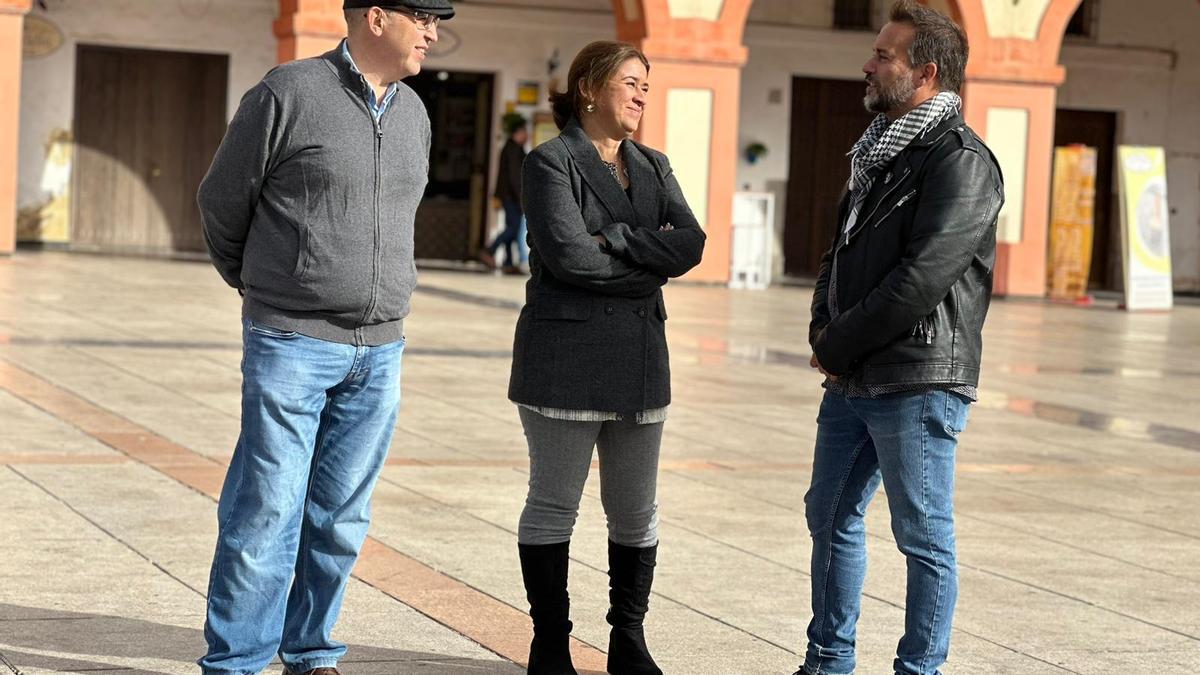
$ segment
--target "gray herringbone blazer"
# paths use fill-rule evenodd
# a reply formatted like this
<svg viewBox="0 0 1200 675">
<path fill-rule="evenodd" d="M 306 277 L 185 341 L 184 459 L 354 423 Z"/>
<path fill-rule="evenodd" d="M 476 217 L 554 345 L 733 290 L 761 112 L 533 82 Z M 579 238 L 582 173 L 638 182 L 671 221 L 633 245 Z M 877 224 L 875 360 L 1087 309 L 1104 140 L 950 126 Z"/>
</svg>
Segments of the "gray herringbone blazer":
<svg viewBox="0 0 1200 675">
<path fill-rule="evenodd" d="M 680 276 L 700 262 L 705 236 L 686 202 L 665 155 L 627 139 L 620 148 L 631 186 L 627 194 L 610 174 L 583 129 L 573 120 L 558 137 L 536 148 L 527 158 L 523 170 L 523 201 L 529 232 L 531 278 L 527 286 L 527 298 L 517 323 L 509 398 L 515 402 L 547 407 L 629 413 L 662 407 L 670 402 L 669 362 L 664 323 L 667 317 L 661 290 L 668 278 Z M 591 236 L 602 233 L 610 245 L 603 249 Z M 669 223 L 673 230 L 659 230 Z"/>
</svg>

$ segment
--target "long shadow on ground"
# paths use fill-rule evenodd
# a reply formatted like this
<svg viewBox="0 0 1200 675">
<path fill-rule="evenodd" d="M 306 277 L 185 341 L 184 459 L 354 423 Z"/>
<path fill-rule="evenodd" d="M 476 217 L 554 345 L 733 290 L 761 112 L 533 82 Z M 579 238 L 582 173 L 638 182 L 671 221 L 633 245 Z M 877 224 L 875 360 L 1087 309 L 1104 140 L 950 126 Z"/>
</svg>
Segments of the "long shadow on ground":
<svg viewBox="0 0 1200 675">
<path fill-rule="evenodd" d="M 10 675 L 9 663 L 20 672 L 31 670 L 86 673 L 95 672 L 147 675 L 161 675 L 165 671 L 128 668 L 131 659 L 153 659 L 179 663 L 171 672 L 199 672 L 198 666 L 192 665 L 205 649 L 203 634 L 200 630 L 120 617 L 0 604 L 0 675 Z M 351 644 L 339 668 L 345 675 L 459 675 L 481 673 L 518 674 L 525 670 L 509 662 L 448 657 L 431 653 L 390 649 Z M 277 673 L 281 669 L 274 664 L 264 672 Z"/>
</svg>

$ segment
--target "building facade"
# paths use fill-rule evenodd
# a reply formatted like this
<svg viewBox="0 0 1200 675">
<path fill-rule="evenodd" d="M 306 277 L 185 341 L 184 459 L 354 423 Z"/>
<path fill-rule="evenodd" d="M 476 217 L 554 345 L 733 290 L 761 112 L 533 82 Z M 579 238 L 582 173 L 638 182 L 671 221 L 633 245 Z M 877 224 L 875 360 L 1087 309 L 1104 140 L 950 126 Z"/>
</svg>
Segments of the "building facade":
<svg viewBox="0 0 1200 675">
<path fill-rule="evenodd" d="M 863 63 L 891 2 L 874 0 L 462 0 L 420 75 L 410 81 L 428 106 L 435 131 L 430 191 L 418 216 L 418 257 L 465 260 L 473 257 L 497 219 L 487 200 L 494 177 L 501 114 L 515 110 L 534 120 L 534 139 L 548 137 L 546 96 L 564 80 L 573 54 L 591 40 L 619 38 L 639 45 L 652 61 L 652 91 L 639 139 L 668 153 L 693 208 L 710 235 L 704 264 L 688 278 L 721 282 L 730 276 L 733 193 L 742 190 L 773 193 L 775 198 L 775 275 L 810 278 L 832 229 L 831 207 L 849 172 L 845 152 L 870 119 L 861 108 Z M 0 0 L 0 251 L 11 251 L 16 241 L 83 249 L 177 254 L 203 251 L 191 197 L 239 97 L 277 62 L 319 53 L 333 46 L 344 30 L 338 0 Z M 1119 290 L 1120 243 L 1112 154 L 1117 144 L 1164 146 L 1167 156 L 1175 291 L 1200 292 L 1200 104 L 1200 46 L 1190 38 L 1200 30 L 1200 3 L 1160 0 L 1129 3 L 1112 0 L 929 0 L 964 25 L 973 46 L 964 96 L 967 120 L 998 153 L 1007 177 L 1008 201 L 1001 223 L 996 283 L 1001 294 L 1039 296 L 1045 292 L 1052 147 L 1081 141 L 1099 147 L 1109 180 L 1099 175 L 1092 286 Z M 757 144 L 766 152 L 752 161 L 745 148 Z"/>
</svg>

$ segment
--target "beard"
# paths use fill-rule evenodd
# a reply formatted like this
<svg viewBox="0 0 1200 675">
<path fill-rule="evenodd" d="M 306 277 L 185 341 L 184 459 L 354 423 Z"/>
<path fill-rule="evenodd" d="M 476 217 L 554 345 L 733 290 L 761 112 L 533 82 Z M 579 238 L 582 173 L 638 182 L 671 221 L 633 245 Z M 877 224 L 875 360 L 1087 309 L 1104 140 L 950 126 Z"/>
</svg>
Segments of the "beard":
<svg viewBox="0 0 1200 675">
<path fill-rule="evenodd" d="M 869 90 L 863 100 L 864 106 L 868 112 L 877 113 L 887 113 L 900 107 L 908 102 L 916 92 L 916 87 L 909 77 L 900 77 L 888 85 L 867 81 L 874 87 L 873 91 Z"/>
</svg>

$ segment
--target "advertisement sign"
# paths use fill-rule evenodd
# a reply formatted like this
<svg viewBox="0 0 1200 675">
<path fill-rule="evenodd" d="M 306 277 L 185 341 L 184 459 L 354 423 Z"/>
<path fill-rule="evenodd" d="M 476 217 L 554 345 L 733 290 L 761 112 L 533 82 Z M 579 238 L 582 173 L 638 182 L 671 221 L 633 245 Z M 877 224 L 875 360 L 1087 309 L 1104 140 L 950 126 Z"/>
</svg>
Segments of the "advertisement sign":
<svg viewBox="0 0 1200 675">
<path fill-rule="evenodd" d="M 1169 232 L 1169 215 L 1164 150 L 1160 147 L 1120 146 L 1118 150 L 1120 185 L 1123 263 L 1125 284 L 1125 306 L 1127 310 L 1168 309 L 1172 307 L 1172 283 Z"/>
<path fill-rule="evenodd" d="M 517 104 L 524 106 L 535 106 L 541 103 L 539 95 L 540 89 L 540 84 L 536 81 L 520 81 L 518 84 L 517 97 Z"/>
<path fill-rule="evenodd" d="M 1086 298 L 1093 242 L 1095 190 L 1097 159 L 1097 150 L 1081 145 L 1055 148 L 1054 169 L 1047 277 L 1050 299 L 1075 301 Z"/>
</svg>

